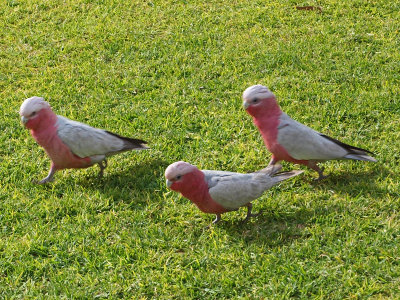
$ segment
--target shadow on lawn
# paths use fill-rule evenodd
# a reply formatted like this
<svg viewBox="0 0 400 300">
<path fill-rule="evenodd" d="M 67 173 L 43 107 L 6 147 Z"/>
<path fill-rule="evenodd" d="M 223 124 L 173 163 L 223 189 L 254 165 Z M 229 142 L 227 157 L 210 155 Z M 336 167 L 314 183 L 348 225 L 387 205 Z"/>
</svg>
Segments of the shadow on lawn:
<svg viewBox="0 0 400 300">
<path fill-rule="evenodd" d="M 220 223 L 212 226 L 226 231 L 233 240 L 241 240 L 247 243 L 266 243 L 271 247 L 287 244 L 294 240 L 307 237 L 307 233 L 304 233 L 304 229 L 314 223 L 316 214 L 328 215 L 337 210 L 333 206 L 327 210 L 320 208 L 317 213 L 315 209 L 300 209 L 294 213 L 288 214 L 281 213 L 279 214 L 273 211 L 265 211 L 260 215 L 252 219 L 248 222 L 244 223 L 239 219 L 232 222 L 224 220 Z M 245 215 L 245 210 L 241 211 L 241 217 Z M 214 229 L 204 229 L 203 235 L 208 230 L 216 230 Z"/>
<path fill-rule="evenodd" d="M 157 159 L 155 160 L 147 160 L 139 163 L 133 166 L 124 167 L 119 171 L 112 170 L 112 163 L 109 169 L 105 169 L 105 175 L 100 179 L 96 176 L 91 175 L 81 179 L 75 183 L 86 189 L 90 189 L 98 191 L 103 194 L 111 196 L 117 201 L 132 200 L 132 196 L 140 197 L 141 194 L 145 194 L 160 189 L 160 180 L 163 182 L 165 168 L 170 164 L 163 160 Z"/>
<path fill-rule="evenodd" d="M 381 181 L 388 177 L 396 177 L 396 175 L 388 168 L 383 165 L 377 165 L 374 169 L 367 171 L 351 172 L 332 174 L 320 182 L 311 183 L 317 189 L 332 191 L 338 194 L 346 194 L 352 197 L 356 197 L 364 193 L 368 193 L 370 197 L 381 197 L 389 193 L 389 191 L 378 186 L 377 182 Z"/>
</svg>

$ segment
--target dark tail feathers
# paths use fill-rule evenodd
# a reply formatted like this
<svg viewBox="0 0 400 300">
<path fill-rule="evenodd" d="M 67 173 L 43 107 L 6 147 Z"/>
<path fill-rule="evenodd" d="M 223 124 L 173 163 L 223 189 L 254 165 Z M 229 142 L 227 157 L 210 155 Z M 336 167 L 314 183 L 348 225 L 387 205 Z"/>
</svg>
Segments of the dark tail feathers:
<svg viewBox="0 0 400 300">
<path fill-rule="evenodd" d="M 123 140 L 125 142 L 125 146 L 123 150 L 141 150 L 148 149 L 150 148 L 146 146 L 147 142 L 143 140 L 130 138 L 122 136 L 119 135 L 108 131 L 105 131 L 108 133 Z"/>
<path fill-rule="evenodd" d="M 323 134 L 319 134 L 323 137 L 333 142 L 342 147 L 348 151 L 349 151 L 349 154 L 354 154 L 367 155 L 367 153 L 374 155 L 374 153 L 368 150 L 360 148 L 346 144 L 340 141 L 330 137 Z"/>
<path fill-rule="evenodd" d="M 347 159 L 349 159 L 367 161 L 374 162 L 378 161 L 373 157 L 368 155 L 368 153 L 374 155 L 371 151 L 346 144 L 342 142 L 328 136 L 321 134 L 323 137 L 335 143 L 348 151 L 347 155 L 342 158 Z"/>
</svg>

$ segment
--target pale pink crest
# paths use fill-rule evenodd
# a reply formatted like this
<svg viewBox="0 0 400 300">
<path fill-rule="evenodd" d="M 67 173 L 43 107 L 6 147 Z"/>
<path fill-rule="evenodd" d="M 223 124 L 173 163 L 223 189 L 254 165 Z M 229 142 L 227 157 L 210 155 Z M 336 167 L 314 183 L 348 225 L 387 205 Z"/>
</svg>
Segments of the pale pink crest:
<svg viewBox="0 0 400 300">
<path fill-rule="evenodd" d="M 197 170 L 197 167 L 186 162 L 182 161 L 177 161 L 179 162 L 174 162 L 173 164 L 169 165 L 165 171 L 165 175 L 166 179 L 170 180 L 175 178 L 180 175 L 181 176 L 182 176 L 195 170 Z"/>
<path fill-rule="evenodd" d="M 275 96 L 267 87 L 259 84 L 258 85 L 254 85 L 247 88 L 243 93 L 243 100 L 250 100 L 255 98 L 262 99 L 268 98 L 274 96 Z"/>
<path fill-rule="evenodd" d="M 22 116 L 27 117 L 31 116 L 34 113 L 36 113 L 45 108 L 51 108 L 48 102 L 44 101 L 44 98 L 35 96 L 34 97 L 28 98 L 23 102 L 20 108 L 19 114 Z"/>
</svg>

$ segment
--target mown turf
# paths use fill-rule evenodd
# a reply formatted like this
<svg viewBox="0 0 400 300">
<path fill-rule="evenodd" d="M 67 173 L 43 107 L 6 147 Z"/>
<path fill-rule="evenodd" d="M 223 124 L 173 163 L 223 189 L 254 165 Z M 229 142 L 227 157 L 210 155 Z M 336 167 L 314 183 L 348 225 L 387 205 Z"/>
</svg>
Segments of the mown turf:
<svg viewBox="0 0 400 300">
<path fill-rule="evenodd" d="M 2 298 L 99 298 L 220 299 L 227 298 L 266 299 L 299 298 L 335 299 L 400 298 L 400 220 L 399 216 L 400 108 L 400 4 L 395 1 L 209 1 L 0 1 L 0 113 L 3 117 L 0 126 L 1 151 L 0 160 L 0 294 Z M 185 160 L 203 168 L 247 172 L 265 167 L 270 157 L 254 125 L 241 106 L 241 92 L 256 82 L 267 85 L 276 93 L 283 110 L 297 120 L 344 142 L 369 149 L 377 155 L 378 163 L 350 162 L 329 162 L 325 164 L 329 178 L 317 184 L 311 180 L 316 176 L 310 171 L 271 190 L 254 203 L 255 210 L 264 209 L 264 214 L 245 225 L 240 223 L 245 211 L 224 214 L 222 223 L 204 230 L 214 217 L 200 212 L 187 200 L 166 188 L 162 172 L 175 160 Z M 97 167 L 59 172 L 54 183 L 44 186 L 33 185 L 31 180 L 46 177 L 50 161 L 19 122 L 18 109 L 24 99 L 33 95 L 44 96 L 58 114 L 121 134 L 148 140 L 152 150 L 135 153 L 125 153 L 110 159 L 103 180 L 97 181 Z M 301 5 L 320 6 L 322 11 L 296 10 Z M 284 164 L 285 170 L 302 167 Z"/>
</svg>

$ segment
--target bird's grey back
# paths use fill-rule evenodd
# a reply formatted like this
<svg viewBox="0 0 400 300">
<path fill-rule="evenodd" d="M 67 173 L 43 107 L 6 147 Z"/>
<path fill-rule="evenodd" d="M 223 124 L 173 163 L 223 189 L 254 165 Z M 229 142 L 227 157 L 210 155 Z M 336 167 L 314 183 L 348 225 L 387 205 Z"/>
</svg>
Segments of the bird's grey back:
<svg viewBox="0 0 400 300">
<path fill-rule="evenodd" d="M 246 174 L 234 172 L 224 171 L 206 170 L 202 170 L 205 176 L 205 180 L 208 184 L 209 188 L 214 187 L 218 182 L 223 181 L 230 181 L 234 182 L 251 179 L 253 173 Z"/>
<path fill-rule="evenodd" d="M 271 187 L 280 181 L 266 173 L 252 173 L 246 174 L 230 172 L 203 170 L 207 184 L 209 188 L 209 192 L 212 199 L 227 209 L 233 210 L 242 206 L 261 196 L 263 192 Z"/>
<path fill-rule="evenodd" d="M 61 116 L 58 116 L 57 125 L 57 133 L 59 137 L 71 150 L 74 154 L 80 157 L 89 157 L 95 155 L 108 155 L 122 150 L 125 146 L 125 142 L 119 138 L 108 133 L 104 130 L 92 127 L 83 123 L 77 122 Z"/>
</svg>

